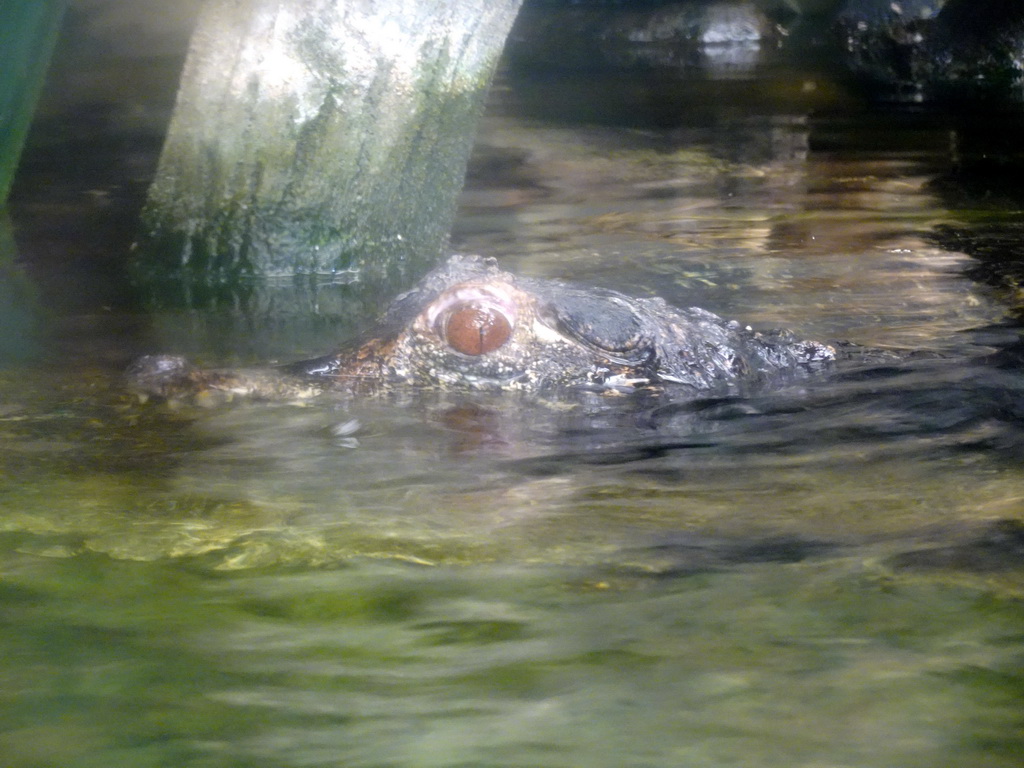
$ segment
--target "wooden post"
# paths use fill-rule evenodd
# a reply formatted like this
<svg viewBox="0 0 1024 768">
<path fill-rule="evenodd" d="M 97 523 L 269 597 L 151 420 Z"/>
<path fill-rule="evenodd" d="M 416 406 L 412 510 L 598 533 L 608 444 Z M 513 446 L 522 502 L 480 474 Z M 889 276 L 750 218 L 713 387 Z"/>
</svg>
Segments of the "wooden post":
<svg viewBox="0 0 1024 768">
<path fill-rule="evenodd" d="M 144 213 L 138 264 L 159 274 L 178 273 L 214 284 L 239 278 L 308 275 L 371 286 L 411 281 L 437 261 L 444 251 L 480 111 L 497 59 L 522 0 L 208 0 L 194 34 L 168 135 Z"/>
<path fill-rule="evenodd" d="M 51 55 L 66 5 L 66 0 L 0 0 L 0 206 L 6 200 Z"/>
</svg>

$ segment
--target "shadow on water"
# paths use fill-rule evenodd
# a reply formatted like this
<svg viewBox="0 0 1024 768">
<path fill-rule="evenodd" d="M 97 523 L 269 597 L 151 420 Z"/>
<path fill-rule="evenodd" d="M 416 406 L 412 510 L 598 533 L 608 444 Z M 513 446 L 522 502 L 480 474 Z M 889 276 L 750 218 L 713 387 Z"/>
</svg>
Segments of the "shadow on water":
<svg viewBox="0 0 1024 768">
<path fill-rule="evenodd" d="M 536 92 L 506 74 L 482 131 L 454 239 L 456 249 L 496 256 L 508 269 L 702 306 L 760 327 L 784 327 L 838 344 L 837 367 L 752 396 L 684 400 L 648 391 L 628 397 L 411 393 L 306 404 L 235 402 L 213 408 L 136 402 L 121 388 L 121 371 L 138 353 L 186 352 L 217 365 L 279 357 L 288 335 L 223 324 L 223 316 L 143 311 L 118 271 L 159 141 L 123 113 L 88 111 L 98 143 L 54 141 L 59 121 L 36 132 L 11 207 L 18 254 L 3 257 L 4 328 L 37 330 L 32 348 L 0 344 L 0 752 L 5 766 L 616 766 L 1016 766 L 1023 749 L 1024 478 L 1020 463 L 1024 403 L 1018 281 L 1020 193 L 1011 177 L 970 162 L 972 136 L 940 110 L 865 107 L 821 80 L 822 101 L 765 112 L 765 99 L 712 108 L 722 82 L 706 82 L 708 96 L 689 118 L 683 101 L 658 97 L 656 121 L 636 106 L 652 103 L 653 85 L 625 99 L 629 118 L 572 122 L 559 95 L 578 75 L 553 76 Z M 337 340 L 303 335 L 293 356 L 328 351 Z M 54 152 L 85 148 L 85 165 L 66 168 Z"/>
</svg>

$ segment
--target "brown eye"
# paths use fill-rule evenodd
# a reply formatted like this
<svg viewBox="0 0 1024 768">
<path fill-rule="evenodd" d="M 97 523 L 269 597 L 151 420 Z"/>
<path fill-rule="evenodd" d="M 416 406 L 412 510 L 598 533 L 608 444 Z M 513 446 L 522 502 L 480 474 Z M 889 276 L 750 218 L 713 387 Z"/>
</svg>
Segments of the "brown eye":
<svg viewBox="0 0 1024 768">
<path fill-rule="evenodd" d="M 503 346 L 511 336 L 512 328 L 504 314 L 491 307 L 468 304 L 450 312 L 444 325 L 444 336 L 448 344 L 456 351 L 466 355 L 477 356 L 491 352 Z"/>
</svg>

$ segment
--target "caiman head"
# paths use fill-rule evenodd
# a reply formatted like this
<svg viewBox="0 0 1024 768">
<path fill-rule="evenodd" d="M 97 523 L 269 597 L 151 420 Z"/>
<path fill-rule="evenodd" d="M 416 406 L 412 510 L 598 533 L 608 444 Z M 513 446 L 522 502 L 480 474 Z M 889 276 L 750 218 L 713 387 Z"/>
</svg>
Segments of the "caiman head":
<svg viewBox="0 0 1024 768">
<path fill-rule="evenodd" d="M 457 255 L 425 277 L 415 288 L 399 296 L 372 332 L 333 354 L 276 368 L 272 377 L 265 371 L 205 371 L 189 367 L 181 358 L 155 356 L 136 363 L 133 375 L 139 389 L 161 396 L 178 389 L 210 389 L 259 397 L 304 396 L 333 388 L 362 391 L 402 385 L 422 388 L 533 391 L 570 387 L 620 391 L 640 385 L 667 386 L 698 392 L 727 388 L 740 382 L 761 381 L 774 374 L 831 360 L 835 352 L 826 345 L 798 340 L 787 332 L 758 333 L 700 309 L 676 309 L 657 298 L 633 298 L 611 290 L 574 286 L 563 282 L 519 277 L 499 268 L 493 259 Z"/>
</svg>

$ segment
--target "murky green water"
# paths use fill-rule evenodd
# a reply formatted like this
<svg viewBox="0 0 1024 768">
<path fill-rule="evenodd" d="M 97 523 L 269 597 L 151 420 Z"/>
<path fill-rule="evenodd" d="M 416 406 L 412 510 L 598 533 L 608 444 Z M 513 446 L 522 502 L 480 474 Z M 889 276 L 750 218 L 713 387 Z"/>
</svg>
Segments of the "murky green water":
<svg viewBox="0 0 1024 768">
<path fill-rule="evenodd" d="M 513 77 L 496 91 L 455 235 L 456 249 L 493 255 L 515 270 L 696 304 L 759 326 L 789 326 L 810 337 L 849 341 L 877 351 L 823 378 L 743 401 L 687 404 L 603 398 L 571 404 L 508 396 L 416 396 L 299 406 L 237 403 L 206 410 L 138 404 L 119 389 L 119 372 L 137 353 L 185 349 L 209 361 L 257 356 L 237 327 L 211 341 L 202 317 L 138 312 L 112 275 L 155 144 L 124 141 L 126 118 L 98 119 L 95 165 L 112 175 L 92 185 L 52 160 L 51 147 L 38 137 L 12 210 L 21 263 L 5 274 L 5 324 L 23 344 L 4 344 L 0 386 L 0 763 L 6 768 L 114 766 L 610 766 L 1016 767 L 1024 750 L 1024 430 L 1024 373 L 1014 261 L 1020 254 L 1021 190 L 966 185 L 948 115 L 869 110 L 840 100 L 770 114 L 733 105 L 715 116 L 646 124 L 644 115 L 573 122 Z"/>
</svg>

